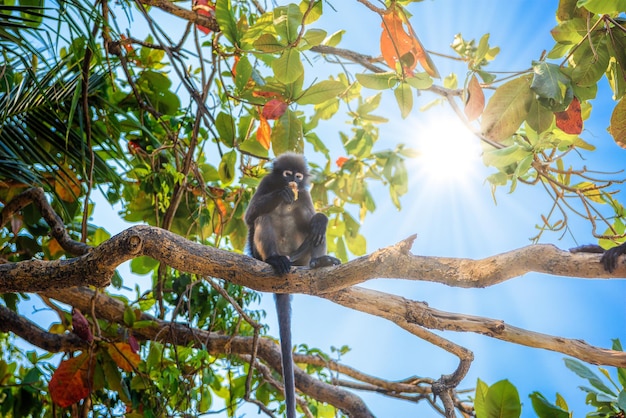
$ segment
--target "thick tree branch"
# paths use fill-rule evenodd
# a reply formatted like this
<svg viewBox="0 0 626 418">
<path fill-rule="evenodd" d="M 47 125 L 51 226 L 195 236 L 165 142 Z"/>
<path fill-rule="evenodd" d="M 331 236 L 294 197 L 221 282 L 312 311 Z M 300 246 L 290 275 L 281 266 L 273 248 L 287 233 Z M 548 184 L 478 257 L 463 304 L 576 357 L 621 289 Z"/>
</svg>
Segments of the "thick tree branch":
<svg viewBox="0 0 626 418">
<path fill-rule="evenodd" d="M 551 245 L 533 245 L 479 260 L 419 256 L 408 253 L 408 247 L 414 236 L 394 246 L 384 248 L 340 266 L 314 270 L 299 267 L 284 277 L 276 277 L 269 266 L 252 258 L 192 242 L 163 229 L 147 226 L 134 226 L 113 237 L 84 255 L 73 259 L 48 261 L 32 260 L 0 265 L 0 292 L 40 292 L 55 288 L 64 288 L 83 285 L 106 286 L 116 267 L 125 261 L 144 255 L 165 263 L 180 271 L 221 278 L 263 292 L 303 293 L 317 295 L 335 292 L 375 278 L 396 278 L 410 280 L 435 282 L 463 288 L 480 288 L 494 285 L 529 272 L 535 272 L 582 278 L 611 278 L 626 277 L 626 266 L 622 263 L 611 273 L 605 271 L 600 261 L 601 255 L 563 251 Z"/>
</svg>

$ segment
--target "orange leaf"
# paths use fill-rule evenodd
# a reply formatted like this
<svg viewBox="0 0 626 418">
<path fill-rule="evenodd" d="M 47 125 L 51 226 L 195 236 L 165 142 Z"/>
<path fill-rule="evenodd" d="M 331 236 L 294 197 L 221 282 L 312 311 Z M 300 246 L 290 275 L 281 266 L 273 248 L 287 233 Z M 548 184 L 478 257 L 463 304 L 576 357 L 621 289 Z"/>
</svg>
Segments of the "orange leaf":
<svg viewBox="0 0 626 418">
<path fill-rule="evenodd" d="M 282 96 L 280 93 L 267 91 L 266 91 L 253 91 L 252 95 L 255 97 L 277 98 L 283 97 Z"/>
<path fill-rule="evenodd" d="M 53 402 L 63 408 L 70 406 L 89 396 L 93 374 L 89 370 L 89 356 L 87 352 L 81 355 L 62 361 L 57 369 L 53 374 L 49 384 L 49 391 Z"/>
<path fill-rule="evenodd" d="M 581 105 L 578 98 L 574 97 L 572 101 L 566 110 L 562 112 L 555 112 L 556 120 L 556 126 L 564 132 L 568 134 L 573 134 L 577 135 L 582 132 L 583 124 L 581 113 Z"/>
<path fill-rule="evenodd" d="M 270 120 L 274 120 L 280 118 L 285 112 L 287 108 L 287 103 L 284 102 L 278 99 L 271 99 L 264 105 L 262 111 L 262 115 L 265 119 Z"/>
<path fill-rule="evenodd" d="M 55 238 L 51 238 L 49 242 L 48 243 L 48 250 L 52 258 L 60 255 L 64 253 L 64 250 Z"/>
<path fill-rule="evenodd" d="M 137 353 L 133 351 L 132 347 L 128 343 L 120 342 L 115 343 L 107 345 L 107 350 L 109 354 L 113 360 L 117 365 L 119 367 L 126 372 L 130 372 L 134 370 L 138 365 L 141 359 Z"/>
<path fill-rule="evenodd" d="M 342 167 L 347 160 L 348 162 L 348 158 L 346 157 L 339 157 L 336 161 L 337 166 L 340 168 L 342 168 Z"/>
<path fill-rule="evenodd" d="M 467 99 L 465 105 L 464 112 L 470 122 L 478 118 L 482 113 L 484 109 L 485 105 L 485 98 L 484 93 L 475 75 L 472 75 L 472 78 L 471 78 L 467 88 Z"/>
<path fill-rule="evenodd" d="M 270 146 L 271 128 L 266 118 L 261 114 L 260 117 L 260 125 L 257 131 L 257 140 L 265 149 L 269 150 Z"/>
<path fill-rule="evenodd" d="M 383 29 L 380 41 L 381 53 L 388 66 L 395 70 L 397 61 L 401 63 L 403 69 L 407 71 L 412 71 L 417 64 L 417 51 L 412 37 L 404 30 L 402 18 L 395 9 L 391 12 L 383 15 L 383 21 L 381 25 Z"/>
<path fill-rule="evenodd" d="M 233 77 L 236 77 L 236 68 L 240 60 L 240 56 L 239 55 L 235 55 L 234 58 L 234 63 L 232 69 L 232 73 Z"/>
<path fill-rule="evenodd" d="M 395 69 L 398 62 L 401 64 L 403 71 L 410 75 L 416 67 L 418 62 L 422 65 L 427 73 L 433 77 L 439 77 L 439 74 L 428 54 L 419 40 L 412 27 L 408 21 L 404 21 L 398 10 L 394 9 L 383 16 L 383 21 L 381 25 L 383 29 L 381 36 L 380 43 L 381 52 L 385 61 L 390 68 Z M 408 33 L 404 27 L 405 23 L 408 28 Z"/>
<path fill-rule="evenodd" d="M 80 196 L 82 190 L 80 182 L 76 175 L 66 167 L 65 167 L 58 171 L 55 179 L 54 186 L 55 192 L 61 200 L 72 203 L 76 201 L 77 197 Z"/>
</svg>

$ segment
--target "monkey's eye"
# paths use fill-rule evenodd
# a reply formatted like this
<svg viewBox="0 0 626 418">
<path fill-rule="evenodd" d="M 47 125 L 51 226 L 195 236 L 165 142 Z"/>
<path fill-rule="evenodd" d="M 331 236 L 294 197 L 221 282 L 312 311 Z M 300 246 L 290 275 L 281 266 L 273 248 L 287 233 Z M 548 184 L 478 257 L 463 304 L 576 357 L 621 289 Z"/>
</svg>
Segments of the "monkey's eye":
<svg viewBox="0 0 626 418">
<path fill-rule="evenodd" d="M 293 174 L 294 173 L 290 170 L 284 170 L 283 172 L 283 176 L 286 177 L 291 177 Z"/>
<path fill-rule="evenodd" d="M 303 180 L 304 175 L 303 174 L 298 172 L 298 173 L 295 174 L 295 178 L 299 181 Z"/>
</svg>

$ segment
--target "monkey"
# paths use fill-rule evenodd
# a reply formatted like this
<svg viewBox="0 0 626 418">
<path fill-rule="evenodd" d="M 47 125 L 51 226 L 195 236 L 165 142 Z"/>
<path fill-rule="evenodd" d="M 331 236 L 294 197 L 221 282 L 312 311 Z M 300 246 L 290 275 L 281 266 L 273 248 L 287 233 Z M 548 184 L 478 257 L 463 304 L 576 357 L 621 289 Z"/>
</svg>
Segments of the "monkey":
<svg viewBox="0 0 626 418">
<path fill-rule="evenodd" d="M 248 229 L 248 246 L 253 257 L 269 264 L 276 275 L 282 276 L 290 272 L 292 266 L 308 266 L 312 268 L 332 266 L 340 264 L 340 260 L 326 254 L 326 233 L 328 218 L 324 214 L 316 212 L 308 189 L 310 177 L 304 157 L 294 153 L 286 153 L 279 156 L 274 160 L 271 172 L 262 179 L 247 208 L 244 219 Z M 287 418 L 296 418 L 294 367 L 292 353 L 291 330 L 291 298 L 290 294 L 276 293 L 275 300 L 278 319 Z"/>
</svg>

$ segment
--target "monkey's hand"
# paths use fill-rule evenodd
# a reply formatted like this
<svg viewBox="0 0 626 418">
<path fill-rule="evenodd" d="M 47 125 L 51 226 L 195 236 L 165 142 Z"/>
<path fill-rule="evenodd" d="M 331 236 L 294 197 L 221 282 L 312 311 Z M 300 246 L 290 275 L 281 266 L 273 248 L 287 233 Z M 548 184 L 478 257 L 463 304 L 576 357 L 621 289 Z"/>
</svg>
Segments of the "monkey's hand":
<svg viewBox="0 0 626 418">
<path fill-rule="evenodd" d="M 320 213 L 316 213 L 311 219 L 310 224 L 310 230 L 309 239 L 312 244 L 316 247 L 320 245 L 324 242 L 328 223 L 328 219 L 325 214 Z"/>
<path fill-rule="evenodd" d="M 295 199 L 295 197 L 294 193 L 291 188 L 288 186 L 284 188 L 283 188 L 278 191 L 279 195 L 285 203 L 290 204 L 294 203 Z"/>
<path fill-rule="evenodd" d="M 268 257 L 265 261 L 266 263 L 271 265 L 276 275 L 281 276 L 289 272 L 291 268 L 291 262 L 289 258 L 285 256 L 279 255 L 275 255 Z"/>
<path fill-rule="evenodd" d="M 611 272 L 617 267 L 617 263 L 619 256 L 626 253 L 626 242 L 620 245 L 612 248 L 606 251 L 602 256 L 601 261 L 603 264 L 606 271 Z"/>
</svg>

